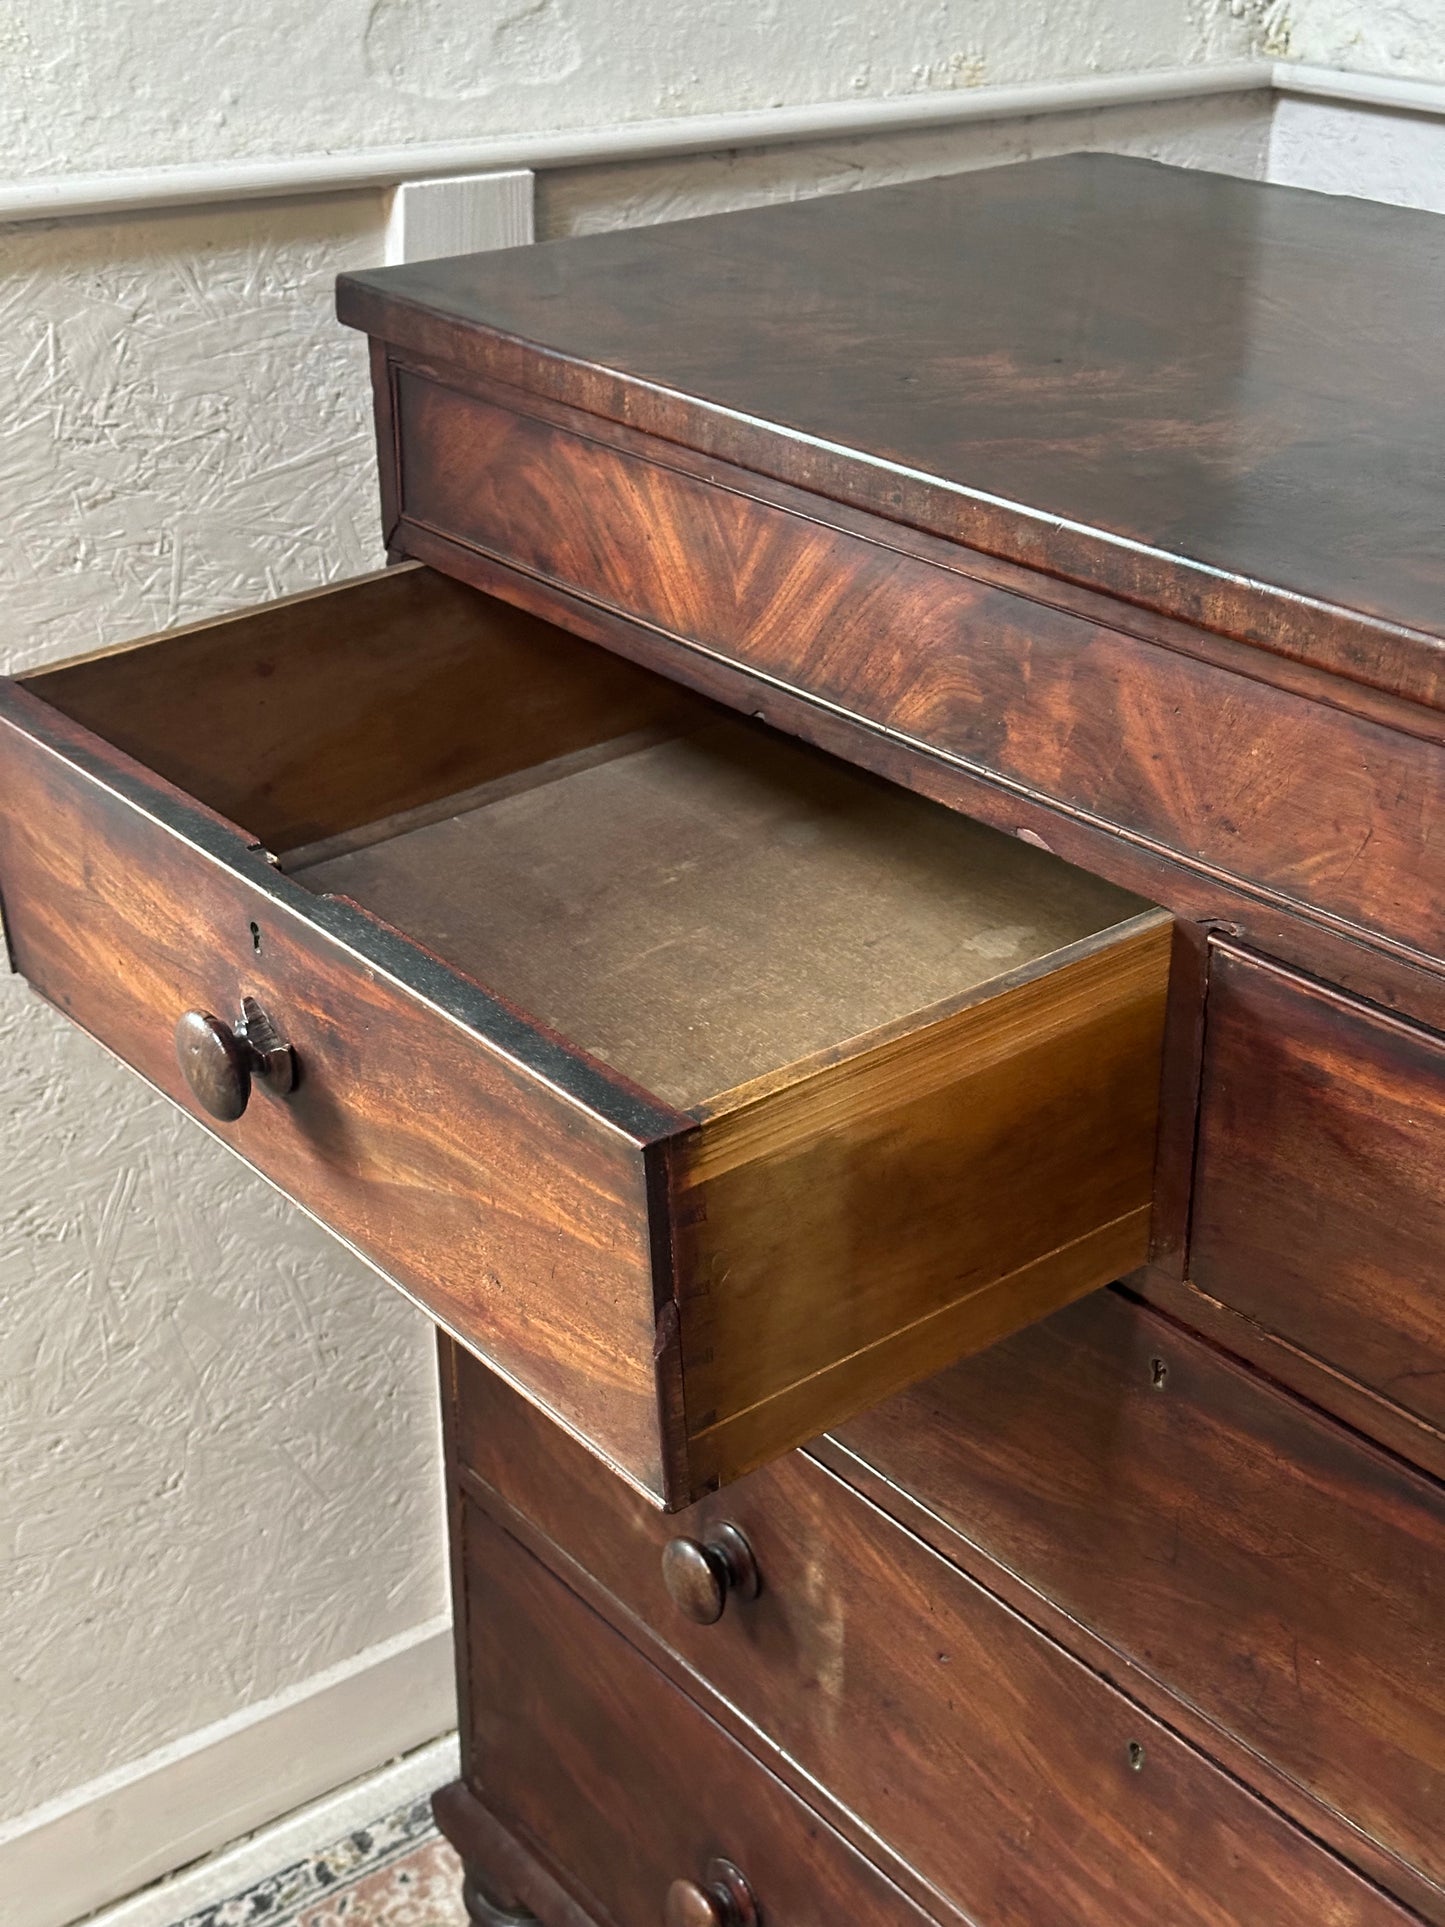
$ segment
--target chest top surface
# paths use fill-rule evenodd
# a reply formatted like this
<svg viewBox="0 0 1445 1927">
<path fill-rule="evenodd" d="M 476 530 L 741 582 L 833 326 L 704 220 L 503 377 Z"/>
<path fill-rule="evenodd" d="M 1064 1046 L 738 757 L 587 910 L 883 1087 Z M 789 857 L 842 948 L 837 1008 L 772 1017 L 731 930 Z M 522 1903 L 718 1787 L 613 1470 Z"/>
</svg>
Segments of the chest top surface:
<svg viewBox="0 0 1445 1927">
<path fill-rule="evenodd" d="M 1268 646 L 1289 628 L 1291 648 L 1364 680 L 1445 702 L 1436 673 L 1445 636 L 1445 360 L 1439 353 L 1439 316 L 1445 312 L 1445 221 L 1429 215 L 1112 156 L 1084 155 L 343 278 L 341 316 L 400 346 L 490 374 L 773 477 Z"/>
</svg>

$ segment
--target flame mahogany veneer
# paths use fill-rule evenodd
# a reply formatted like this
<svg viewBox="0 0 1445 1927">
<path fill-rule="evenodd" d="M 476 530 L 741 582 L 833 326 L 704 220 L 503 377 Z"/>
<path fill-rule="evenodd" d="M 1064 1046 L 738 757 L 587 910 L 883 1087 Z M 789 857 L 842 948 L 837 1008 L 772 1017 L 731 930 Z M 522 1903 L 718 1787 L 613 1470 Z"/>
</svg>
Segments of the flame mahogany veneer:
<svg viewBox="0 0 1445 1927">
<path fill-rule="evenodd" d="M 1108 157 L 1079 157 L 341 279 L 340 315 L 371 336 L 388 573 L 0 684 L 0 889 L 12 962 L 42 991 L 368 1258 L 440 1323 L 464 1777 L 437 1798 L 478 1927 L 835 1927 L 839 1921 L 986 1927 L 1445 1927 L 1445 549 L 1441 543 L 1445 224 L 1428 216 Z"/>
<path fill-rule="evenodd" d="M 1441 1264 L 1445 1234 L 1445 552 L 1440 541 L 1445 225 L 1432 217 L 1105 157 L 1074 158 L 342 280 L 339 311 L 371 335 L 386 528 L 391 545 L 719 700 L 1138 892 L 1176 916 L 1151 1258 L 1120 1293 L 1090 1298 L 879 1407 L 683 1519 L 694 1546 L 731 1521 L 755 1540 L 762 1590 L 695 1628 L 669 1602 L 658 1561 L 667 1532 L 445 1346 L 458 1543 L 477 1504 L 507 1528 L 497 1570 L 535 1554 L 940 1919 L 1025 1927 L 1445 1918 L 1445 1424 Z M 548 1922 L 547 1879 L 623 1927 L 565 1820 L 499 1771 L 512 1692 L 537 1692 L 526 1719 L 567 1718 L 566 1699 L 489 1673 L 491 1594 L 459 1550 L 463 1677 L 474 1681 L 466 1787 L 446 1811 L 478 1867 L 509 1868 Z M 1119 1763 L 1127 1707 L 1180 1735 L 1193 1765 L 1167 1784 L 1150 1741 Z M 589 1731 L 602 1771 L 652 1773 L 604 1721 Z M 671 1796 L 728 1840 L 727 1809 L 681 1775 Z M 994 1612 L 999 1632 L 969 1648 L 952 1616 Z"/>
</svg>

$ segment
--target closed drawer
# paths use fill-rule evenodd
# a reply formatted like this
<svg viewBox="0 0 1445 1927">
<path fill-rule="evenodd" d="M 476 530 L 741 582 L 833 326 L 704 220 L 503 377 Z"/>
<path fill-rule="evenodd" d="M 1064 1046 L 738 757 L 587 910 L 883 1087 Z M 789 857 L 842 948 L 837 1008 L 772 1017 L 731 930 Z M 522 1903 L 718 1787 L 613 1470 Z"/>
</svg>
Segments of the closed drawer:
<svg viewBox="0 0 1445 1927">
<path fill-rule="evenodd" d="M 470 1508 L 464 1519 L 466 1590 L 465 1624 L 471 1718 L 463 1743 L 463 1777 L 486 1806 L 605 1927 L 660 1927 L 673 1883 L 711 1884 L 708 1869 L 720 1860 L 741 1872 L 761 1923 L 787 1927 L 925 1923 L 929 1918 L 481 1511 Z M 701 1909 L 678 1917 L 702 1921 Z"/>
<path fill-rule="evenodd" d="M 13 962 L 49 998 L 214 1130 L 655 1501 L 681 1504 L 927 1371 L 1132 1268 L 1146 1252 L 1170 927 L 1164 915 L 1062 864 L 723 712 L 603 650 L 414 567 L 83 661 L 0 687 L 0 888 Z"/>
<path fill-rule="evenodd" d="M 1445 1491 L 1121 1294 L 1104 1293 L 852 1421 L 837 1436 L 850 1452 L 1204 1715 L 1432 1885 L 1437 1919 L 1445 1914 Z"/>
<path fill-rule="evenodd" d="M 1445 1040 L 1230 947 L 1219 946 L 1210 973 L 1205 1063 L 1189 1272 L 1201 1289 L 1440 1430 L 1445 1424 Z"/>
<path fill-rule="evenodd" d="M 560 1571 L 589 1573 L 633 1616 L 662 1637 L 693 1674 L 738 1711 L 774 1757 L 803 1773 L 922 1879 L 985 1927 L 1238 1927 L 1238 1923 L 1376 1923 L 1406 1918 L 1364 1881 L 809 1456 L 797 1453 L 672 1523 L 701 1544 L 721 1545 L 720 1525 L 740 1529 L 762 1580 L 755 1598 L 724 1592 L 721 1618 L 701 1626 L 682 1614 L 663 1582 L 664 1522 L 590 1469 L 579 1450 L 463 1357 L 456 1359 L 455 1441 L 466 1489 L 490 1506 L 503 1499 L 546 1536 Z M 946 1456 L 946 1425 L 911 1431 L 919 1457 Z"/>
<path fill-rule="evenodd" d="M 1429 957 L 1445 945 L 1445 881 L 1428 830 L 1445 805 L 1445 764 L 1435 743 L 1263 680 L 1130 632 L 1141 618 L 1124 603 L 1079 602 L 1046 576 L 1000 569 L 969 547 L 908 533 L 606 421 L 446 367 L 412 364 L 409 349 L 376 361 L 383 475 L 395 479 L 396 520 L 387 533 L 400 552 L 548 605 L 571 596 L 663 635 L 681 676 L 713 674 L 727 664 L 888 732 L 881 745 L 862 738 L 859 755 L 886 754 L 889 737 L 927 746 L 960 767 L 1027 790 L 1088 823 L 1108 825 L 1171 860 L 1170 889 L 1199 916 L 1219 916 L 1221 881 L 1256 887 L 1388 936 Z M 341 283 L 343 317 L 409 336 L 426 313 L 396 302 L 377 312 Z M 905 781 L 929 782 L 927 767 L 903 764 Z M 1229 914 L 1258 916 L 1246 898 Z"/>
</svg>

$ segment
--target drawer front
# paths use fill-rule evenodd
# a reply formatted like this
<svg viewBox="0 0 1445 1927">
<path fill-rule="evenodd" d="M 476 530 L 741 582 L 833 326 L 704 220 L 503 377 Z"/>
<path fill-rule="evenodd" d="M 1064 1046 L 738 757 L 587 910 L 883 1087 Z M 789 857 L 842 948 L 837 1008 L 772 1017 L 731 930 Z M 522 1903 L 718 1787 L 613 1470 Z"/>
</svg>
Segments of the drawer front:
<svg viewBox="0 0 1445 1927">
<path fill-rule="evenodd" d="M 1204 1077 L 1190 1255 L 1190 1275 L 1203 1291 L 1445 1432 L 1445 1041 L 1250 956 L 1220 946 L 1211 965 Z"/>
<path fill-rule="evenodd" d="M 642 1927 L 662 1920 L 670 1886 L 682 1880 L 707 1885 L 709 1864 L 722 1859 L 742 1871 L 764 1922 L 784 1927 L 927 1923 L 924 1914 L 478 1508 L 464 1517 L 467 1598 L 465 1633 L 472 1717 L 464 1742 L 464 1777 L 483 1803 L 605 1927 Z"/>
<path fill-rule="evenodd" d="M 499 1492 L 572 1560 L 664 1639 L 693 1671 L 925 1880 L 988 1927 L 1187 1927 L 1275 1921 L 1386 1922 L 1404 1918 L 1365 1883 L 812 1459 L 796 1454 L 674 1523 L 703 1543 L 724 1520 L 742 1529 L 762 1576 L 757 1598 L 730 1598 L 718 1623 L 699 1627 L 680 1614 L 660 1575 L 666 1525 L 591 1476 L 583 1458 L 462 1358 L 456 1409 L 457 1452 L 468 1488 L 488 1502 Z"/>
<path fill-rule="evenodd" d="M 238 832 L 119 759 L 96 768 L 81 734 L 27 710 L 25 730 L 0 716 L 0 885 L 12 961 L 41 993 L 372 1262 L 641 1484 L 660 1486 L 650 1239 L 644 1170 L 637 1147 L 485 1041 L 478 1028 L 508 1023 L 484 995 L 453 982 L 353 908 L 316 899 L 278 875 Z M 234 1015 L 247 994 L 262 1004 L 298 1057 L 300 1082 L 287 1098 L 256 1093 L 238 1121 L 213 1127 L 182 1080 L 172 1034 L 188 1008 Z M 570 1280 L 565 1304 L 554 1288 L 559 1272 Z"/>
<path fill-rule="evenodd" d="M 708 463 L 703 477 L 611 445 L 584 431 L 617 432 L 569 414 L 584 433 L 511 407 L 402 366 L 392 367 L 397 450 L 382 449 L 383 472 L 400 471 L 400 548 L 464 573 L 467 549 L 494 558 L 996 777 L 1020 784 L 1086 818 L 1119 827 L 1201 873 L 1212 891 L 1219 877 L 1260 884 L 1437 956 L 1445 946 L 1445 876 L 1428 830 L 1445 808 L 1445 755 L 1433 744 L 1120 632 L 984 580 L 810 518 L 804 495 L 796 513 L 748 493 L 757 478 Z M 937 553 L 966 566 L 969 551 L 937 545 Z"/>
<path fill-rule="evenodd" d="M 1109 1644 L 1436 1885 L 1445 1907 L 1445 1492 L 1146 1310 L 1104 1293 L 842 1428 L 845 1446 Z"/>
</svg>

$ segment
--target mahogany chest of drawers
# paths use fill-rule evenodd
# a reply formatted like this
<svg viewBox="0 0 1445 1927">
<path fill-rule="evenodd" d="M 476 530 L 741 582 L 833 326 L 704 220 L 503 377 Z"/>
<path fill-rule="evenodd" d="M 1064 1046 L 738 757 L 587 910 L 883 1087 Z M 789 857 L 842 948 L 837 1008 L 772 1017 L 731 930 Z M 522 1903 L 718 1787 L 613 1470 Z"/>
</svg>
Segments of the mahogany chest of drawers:
<svg viewBox="0 0 1445 1927">
<path fill-rule="evenodd" d="M 996 1927 L 1445 1927 L 1445 373 L 1445 225 L 1430 217 L 1104 157 L 1079 158 L 342 279 L 340 316 L 371 335 L 388 572 L 34 675 L 0 692 L 0 894 L 14 967 L 379 1267 L 440 1325 L 464 1773 L 438 1800 L 478 1927 L 818 1927 L 842 1921 Z"/>
</svg>

